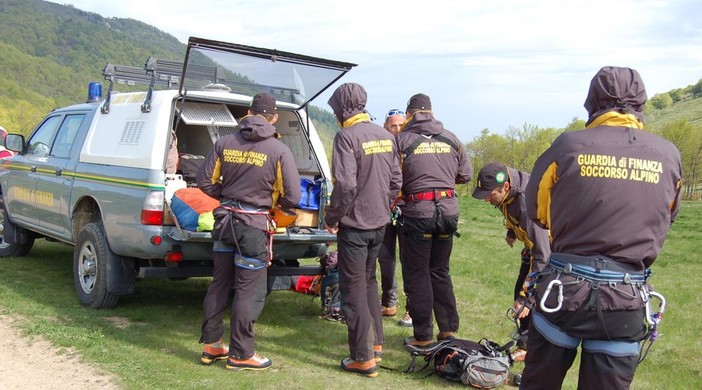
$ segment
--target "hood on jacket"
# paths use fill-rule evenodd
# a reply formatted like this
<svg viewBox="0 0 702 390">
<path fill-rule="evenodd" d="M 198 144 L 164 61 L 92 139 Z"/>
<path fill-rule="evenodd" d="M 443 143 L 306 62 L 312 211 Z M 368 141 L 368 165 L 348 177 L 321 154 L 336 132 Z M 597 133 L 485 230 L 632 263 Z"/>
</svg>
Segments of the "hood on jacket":
<svg viewBox="0 0 702 390">
<path fill-rule="evenodd" d="M 417 111 L 408 118 L 401 131 L 404 132 L 404 131 L 427 135 L 435 135 L 439 134 L 444 130 L 442 122 L 435 119 L 431 111 Z"/>
<path fill-rule="evenodd" d="M 509 197 L 512 197 L 519 193 L 524 193 L 525 189 L 530 177 L 529 173 L 512 168 L 508 166 L 508 171 L 510 178 L 510 183 L 511 185 Z"/>
<path fill-rule="evenodd" d="M 261 115 L 249 115 L 241 119 L 238 125 L 239 131 L 243 138 L 249 141 L 260 141 L 272 137 L 278 138 L 278 133 L 276 128 L 272 125 Z"/>
<path fill-rule="evenodd" d="M 623 67 L 606 66 L 600 69 L 591 81 L 588 95 L 584 104 L 589 116 L 587 123 L 588 125 L 598 117 L 607 112 L 615 110 L 623 114 L 631 114 L 637 117 L 642 124 L 644 119 L 642 113 L 647 97 L 644 84 L 638 72 L 634 69 Z"/>
<path fill-rule="evenodd" d="M 343 123 L 348 119 L 358 114 L 365 112 L 365 106 L 367 102 L 367 94 L 365 90 L 361 85 L 354 83 L 345 83 L 338 87 L 327 102 L 332 109 L 339 123 Z"/>
</svg>

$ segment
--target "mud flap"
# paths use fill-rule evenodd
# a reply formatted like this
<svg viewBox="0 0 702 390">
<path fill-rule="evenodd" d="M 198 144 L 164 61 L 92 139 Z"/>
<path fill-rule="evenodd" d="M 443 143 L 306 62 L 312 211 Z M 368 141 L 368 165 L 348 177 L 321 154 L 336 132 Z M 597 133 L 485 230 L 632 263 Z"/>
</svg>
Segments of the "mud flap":
<svg viewBox="0 0 702 390">
<path fill-rule="evenodd" d="M 107 270 L 106 277 L 107 289 L 108 293 L 119 295 L 125 295 L 133 293 L 135 288 L 135 273 L 133 264 L 133 260 L 120 256 L 114 255 L 112 256 L 108 256 L 106 266 Z"/>
<path fill-rule="evenodd" d="M 16 225 L 9 220 L 7 213 L 4 209 L 3 211 L 4 215 L 3 228 L 4 228 L 3 235 L 3 239 L 6 243 L 11 244 L 17 244 L 22 245 L 26 243 L 28 238 L 28 231 L 24 229 L 16 227 Z"/>
</svg>

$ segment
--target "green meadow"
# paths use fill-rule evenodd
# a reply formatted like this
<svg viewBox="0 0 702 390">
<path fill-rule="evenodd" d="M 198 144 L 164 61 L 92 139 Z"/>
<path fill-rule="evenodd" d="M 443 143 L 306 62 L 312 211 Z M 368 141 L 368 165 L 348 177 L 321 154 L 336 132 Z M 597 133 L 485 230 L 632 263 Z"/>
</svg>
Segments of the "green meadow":
<svg viewBox="0 0 702 390">
<path fill-rule="evenodd" d="M 81 307 L 75 297 L 72 275 L 72 247 L 40 240 L 26 258 L 0 258 L 0 315 L 11 315 L 24 335 L 39 335 L 50 341 L 58 353 L 77 352 L 81 359 L 116 375 L 124 389 L 249 389 L 297 388 L 314 389 L 359 388 L 388 389 L 431 388 L 442 386 L 460 386 L 430 374 L 430 370 L 404 375 L 402 371 L 411 361 L 402 347 L 402 339 L 411 335 L 411 330 L 397 325 L 404 308 L 400 308 L 397 318 L 384 319 L 386 343 L 380 376 L 372 379 L 342 371 L 338 363 L 348 355 L 346 325 L 318 318 L 322 309 L 319 298 L 288 291 L 274 291 L 268 297 L 265 308 L 255 327 L 257 352 L 272 359 L 273 368 L 262 372 L 228 372 L 221 361 L 211 367 L 199 364 L 202 302 L 210 278 L 196 278 L 183 281 L 143 280 L 138 282 L 135 293 L 121 298 L 117 308 L 97 311 Z M 671 229 L 662 253 L 654 264 L 651 284 L 667 298 L 668 304 L 660 328 L 659 337 L 637 372 L 632 389 L 702 389 L 702 367 L 696 359 L 702 352 L 702 293 L 702 264 L 699 260 L 702 240 L 702 202 L 683 202 L 678 219 Z M 451 270 L 461 318 L 459 337 L 476 340 L 485 337 L 501 343 L 507 342 L 515 326 L 504 316 L 512 301 L 512 289 L 519 267 L 521 247 L 510 248 L 505 243 L 500 211 L 483 202 L 464 197 L 461 201 L 462 215 L 451 261 Z M 564 389 L 575 389 L 577 385 L 577 361 L 565 380 Z M 38 375 L 51 375 L 50 361 L 36 362 Z M 520 374 L 524 363 L 516 363 L 512 371 Z M 621 229 L 637 229 L 633 225 Z"/>
</svg>

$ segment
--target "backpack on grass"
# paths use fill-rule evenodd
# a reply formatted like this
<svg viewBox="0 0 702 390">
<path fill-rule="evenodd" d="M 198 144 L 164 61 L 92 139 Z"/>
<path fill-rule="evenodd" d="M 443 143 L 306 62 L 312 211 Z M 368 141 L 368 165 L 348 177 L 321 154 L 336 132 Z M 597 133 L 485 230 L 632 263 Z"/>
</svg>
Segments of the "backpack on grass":
<svg viewBox="0 0 702 390">
<path fill-rule="evenodd" d="M 341 309 L 341 296 L 339 280 L 339 273 L 337 265 L 337 251 L 333 251 L 326 254 L 320 258 L 320 264 L 324 270 L 324 274 L 321 279 L 320 295 L 322 308 L 322 318 L 332 321 L 345 322 L 345 319 Z"/>
<path fill-rule="evenodd" d="M 424 351 L 425 366 L 418 370 L 414 370 L 416 365 L 415 358 L 421 354 L 412 351 L 413 361 L 405 372 L 421 371 L 432 363 L 437 374 L 448 380 L 481 389 L 490 389 L 498 387 L 506 383 L 513 362 L 508 351 L 515 342 L 512 341 L 503 346 L 484 338 L 478 342 L 467 340 L 451 338 L 440 342 L 436 346 Z"/>
<path fill-rule="evenodd" d="M 339 283 L 339 271 L 335 269 L 323 276 L 321 282 L 321 289 L 320 296 L 322 304 L 322 317 L 331 321 L 345 322 L 345 319 L 341 309 L 341 295 Z"/>
</svg>

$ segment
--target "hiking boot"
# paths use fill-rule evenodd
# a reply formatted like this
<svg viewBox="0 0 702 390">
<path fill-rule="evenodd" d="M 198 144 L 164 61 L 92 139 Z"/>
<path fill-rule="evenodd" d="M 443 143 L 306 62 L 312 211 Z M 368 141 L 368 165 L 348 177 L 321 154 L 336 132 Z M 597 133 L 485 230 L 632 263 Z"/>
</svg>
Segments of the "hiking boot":
<svg viewBox="0 0 702 390">
<path fill-rule="evenodd" d="M 430 350 L 437 345 L 431 340 L 417 340 L 413 337 L 409 337 L 402 340 L 406 351 L 410 353 L 423 354 L 421 355 L 427 354 L 429 350 Z"/>
<path fill-rule="evenodd" d="M 409 311 L 406 311 L 403 317 L 399 322 L 399 325 L 403 327 L 411 327 L 413 326 L 412 319 L 410 315 Z"/>
<path fill-rule="evenodd" d="M 377 366 L 375 360 L 373 359 L 363 362 L 359 362 L 351 358 L 346 358 L 341 361 L 341 368 L 348 372 L 353 372 L 361 374 L 371 378 L 378 376 Z"/>
<path fill-rule="evenodd" d="M 456 334 L 456 333 L 451 331 L 448 331 L 444 332 L 439 332 L 437 336 L 437 340 L 439 341 L 451 338 L 455 338 Z"/>
<path fill-rule="evenodd" d="M 385 306 L 381 306 L 381 313 L 383 317 L 394 317 L 397 313 L 397 306 L 387 307 Z"/>
<path fill-rule="evenodd" d="M 264 370 L 270 367 L 272 364 L 271 360 L 255 353 L 253 356 L 247 359 L 236 359 L 233 357 L 229 357 L 226 364 L 226 368 L 233 371 L 248 370 Z"/>
<path fill-rule="evenodd" d="M 526 350 L 521 348 L 517 348 L 511 355 L 512 360 L 515 361 L 524 361 L 526 357 L 527 352 Z"/>
<path fill-rule="evenodd" d="M 403 340 L 403 344 L 405 345 L 409 345 L 417 347 L 425 347 L 434 343 L 433 340 L 417 340 L 413 337 L 408 337 Z"/>
<path fill-rule="evenodd" d="M 228 356 L 228 347 L 222 344 L 222 340 L 221 339 L 214 343 L 205 343 L 201 357 L 201 363 L 205 365 L 210 365 L 219 360 L 225 360 Z"/>
<path fill-rule="evenodd" d="M 383 350 L 383 346 L 381 345 L 374 345 L 373 348 L 374 356 L 373 360 L 377 363 L 379 363 L 382 361 L 382 357 L 381 357 Z"/>
</svg>

